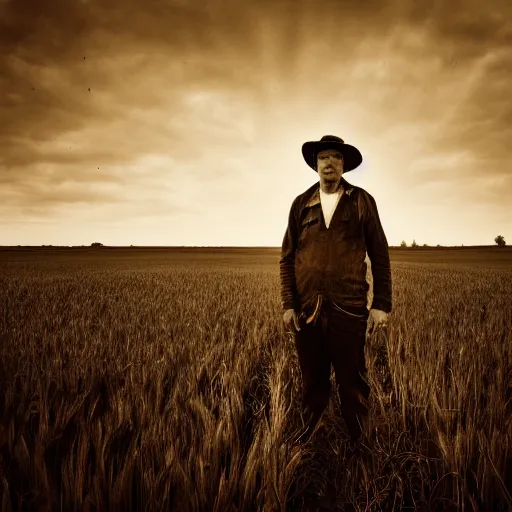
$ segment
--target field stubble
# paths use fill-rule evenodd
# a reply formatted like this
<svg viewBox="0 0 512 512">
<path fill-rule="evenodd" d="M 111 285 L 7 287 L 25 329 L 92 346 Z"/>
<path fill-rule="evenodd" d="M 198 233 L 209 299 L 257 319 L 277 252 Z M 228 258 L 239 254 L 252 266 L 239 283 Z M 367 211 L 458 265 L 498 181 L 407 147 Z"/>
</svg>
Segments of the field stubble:
<svg viewBox="0 0 512 512">
<path fill-rule="evenodd" d="M 308 444 L 294 443 L 300 432 L 300 374 L 292 340 L 283 330 L 280 311 L 278 269 L 267 265 L 211 266 L 202 265 L 142 266 L 86 264 L 42 266 L 35 262 L 9 266 L 0 276 L 0 357 L 2 389 L 0 396 L 0 510 L 215 510 L 299 510 L 309 492 L 329 482 L 337 488 L 338 504 L 345 510 L 512 510 L 512 350 L 510 294 L 512 279 L 511 269 L 484 269 L 392 264 L 394 307 L 387 334 L 369 336 L 367 347 L 372 415 L 361 454 L 349 449 L 335 394 L 324 418 L 326 428 Z"/>
</svg>

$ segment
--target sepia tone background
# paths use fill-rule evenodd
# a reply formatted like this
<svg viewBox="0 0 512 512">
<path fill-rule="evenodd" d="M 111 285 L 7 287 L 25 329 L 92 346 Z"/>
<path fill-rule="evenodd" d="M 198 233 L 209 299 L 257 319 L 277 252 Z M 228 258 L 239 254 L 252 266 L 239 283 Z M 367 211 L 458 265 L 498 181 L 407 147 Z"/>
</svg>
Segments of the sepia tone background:
<svg viewBox="0 0 512 512">
<path fill-rule="evenodd" d="M 318 179 L 301 158 L 301 143 L 329 134 L 339 135 L 362 150 L 363 166 L 345 176 L 349 182 L 363 187 L 375 197 L 390 245 L 398 245 L 402 239 L 435 245 L 491 244 L 498 233 L 510 237 L 512 106 L 510 87 L 512 76 L 512 4 L 507 0 L 441 2 L 395 0 L 381 1 L 299 1 L 211 1 L 205 6 L 193 1 L 67 1 L 0 0 L 0 232 L 2 245 L 75 245 L 99 241 L 107 245 L 215 245 L 280 246 L 291 201 Z"/>
<path fill-rule="evenodd" d="M 19 510 L 312 510 L 324 502 L 326 492 L 340 510 L 512 510 L 512 355 L 510 174 L 512 28 L 511 1 L 451 1 L 449 12 L 442 1 L 213 1 L 208 2 L 112 0 L 0 0 L 0 369 L 0 510 Z M 371 412 L 361 447 L 350 446 L 336 391 L 311 442 L 301 443 L 301 375 L 293 338 L 283 323 L 278 259 L 291 201 L 319 178 L 301 159 L 301 144 L 328 134 L 338 135 L 361 149 L 365 162 L 345 178 L 375 196 L 388 241 L 459 247 L 390 251 L 393 309 L 386 329 L 368 332 L 365 347 Z M 142 247 L 152 245 L 275 246 L 269 247 Z M 499 233 L 509 241 L 509 249 L 498 249 L 493 241 Z M 369 305 L 373 298 L 373 274 L 368 266 Z M 54 245 L 50 247 L 4 247 L 12 245 Z M 494 245 L 466 250 L 462 245 Z"/>
</svg>

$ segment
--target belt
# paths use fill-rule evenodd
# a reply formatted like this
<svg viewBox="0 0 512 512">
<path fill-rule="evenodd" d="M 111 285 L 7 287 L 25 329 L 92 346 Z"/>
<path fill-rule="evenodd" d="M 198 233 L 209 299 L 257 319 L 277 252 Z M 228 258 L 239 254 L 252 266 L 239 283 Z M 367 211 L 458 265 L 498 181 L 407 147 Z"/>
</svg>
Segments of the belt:
<svg viewBox="0 0 512 512">
<path fill-rule="evenodd" d="M 319 316 L 321 311 L 323 300 L 323 296 L 318 294 L 316 305 L 314 310 L 308 317 L 303 311 L 300 315 L 300 319 L 305 319 L 306 325 L 313 324 L 315 323 Z M 342 312 L 347 315 L 357 318 L 363 318 L 366 316 L 364 315 L 357 314 L 347 311 L 339 306 L 336 302 L 332 301 L 332 305 L 338 310 Z"/>
</svg>

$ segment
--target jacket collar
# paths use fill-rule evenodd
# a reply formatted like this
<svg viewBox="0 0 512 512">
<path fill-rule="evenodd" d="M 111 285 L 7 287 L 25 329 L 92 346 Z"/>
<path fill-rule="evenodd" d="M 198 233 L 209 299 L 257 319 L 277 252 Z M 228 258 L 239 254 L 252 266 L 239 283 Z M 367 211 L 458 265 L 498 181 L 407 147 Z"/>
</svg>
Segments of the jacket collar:
<svg viewBox="0 0 512 512">
<path fill-rule="evenodd" d="M 306 207 L 312 207 L 320 203 L 320 181 L 315 186 L 314 190 L 307 203 L 306 202 Z M 351 184 L 346 181 L 342 176 L 340 182 L 340 187 L 342 187 L 345 195 L 350 196 L 354 188 Z"/>
</svg>

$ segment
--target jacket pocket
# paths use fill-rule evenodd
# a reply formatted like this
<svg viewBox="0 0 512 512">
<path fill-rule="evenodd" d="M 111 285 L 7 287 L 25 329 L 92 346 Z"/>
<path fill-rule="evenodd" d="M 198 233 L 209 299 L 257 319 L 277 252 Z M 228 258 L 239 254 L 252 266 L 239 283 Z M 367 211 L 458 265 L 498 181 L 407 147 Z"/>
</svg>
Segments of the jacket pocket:
<svg viewBox="0 0 512 512">
<path fill-rule="evenodd" d="M 319 222 L 319 216 L 317 211 L 311 210 L 313 211 L 308 212 L 308 213 L 302 221 L 301 224 L 302 229 L 306 228 Z"/>
</svg>

